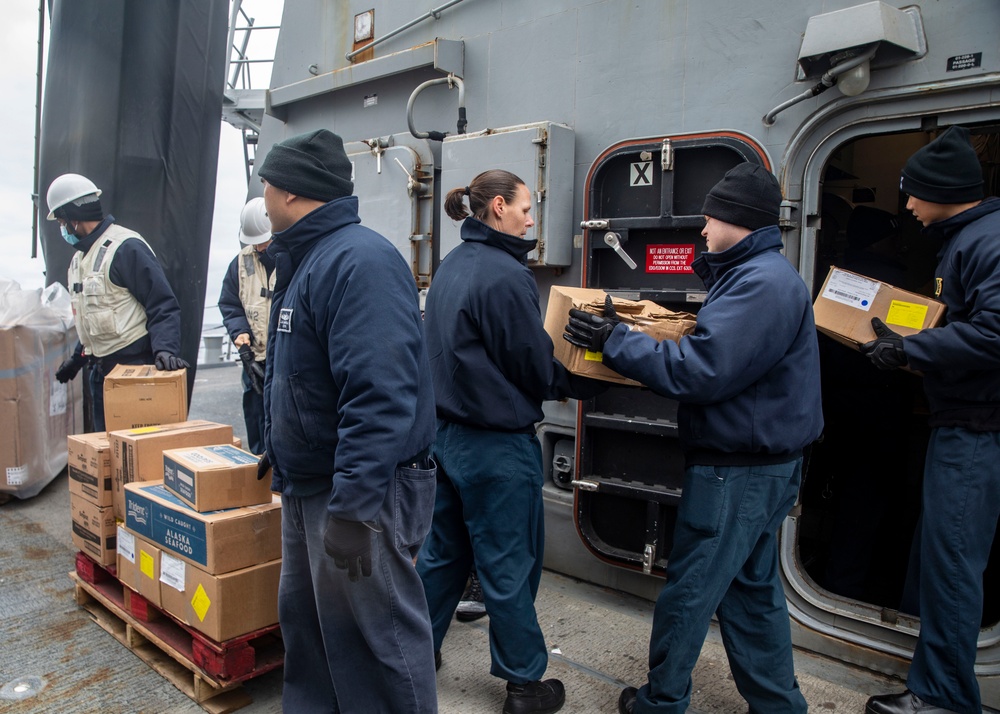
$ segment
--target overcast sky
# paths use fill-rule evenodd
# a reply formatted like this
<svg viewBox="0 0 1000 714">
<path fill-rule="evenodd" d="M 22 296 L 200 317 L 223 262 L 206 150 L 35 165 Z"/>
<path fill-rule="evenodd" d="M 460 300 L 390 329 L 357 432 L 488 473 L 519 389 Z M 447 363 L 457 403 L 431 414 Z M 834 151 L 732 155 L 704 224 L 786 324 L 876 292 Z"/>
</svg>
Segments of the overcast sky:
<svg viewBox="0 0 1000 714">
<path fill-rule="evenodd" d="M 31 198 L 34 170 L 34 159 L 38 14 L 39 0 L 7 0 L 4 4 L 4 22 L 0 24 L 0 85 L 5 88 L 4 106 L 0 119 L 0 219 L 0 279 L 13 279 L 26 289 L 42 288 L 45 284 L 44 263 L 39 245 L 37 258 L 31 258 L 32 206 Z M 240 247 L 237 236 L 239 216 L 247 190 L 243 158 L 242 135 L 237 129 L 223 122 L 220 135 L 220 154 L 207 289 L 205 328 L 221 324 L 221 317 L 215 307 L 225 269 Z M 278 0 L 243 0 L 244 9 L 256 20 L 256 25 L 278 25 L 282 2 Z M 271 58 L 277 32 L 261 31 L 248 52 L 251 57 Z M 268 74 L 265 67 L 255 67 L 254 86 L 266 86 Z"/>
</svg>

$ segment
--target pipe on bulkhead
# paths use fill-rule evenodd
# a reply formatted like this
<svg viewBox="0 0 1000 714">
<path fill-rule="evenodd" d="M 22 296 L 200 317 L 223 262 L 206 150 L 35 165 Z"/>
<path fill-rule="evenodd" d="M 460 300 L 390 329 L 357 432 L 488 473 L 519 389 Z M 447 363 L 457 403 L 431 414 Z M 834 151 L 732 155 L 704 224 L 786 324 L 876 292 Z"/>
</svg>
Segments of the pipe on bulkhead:
<svg viewBox="0 0 1000 714">
<path fill-rule="evenodd" d="M 409 131 L 416 138 L 428 138 L 435 141 L 441 141 L 447 136 L 447 132 L 432 131 L 426 132 L 418 132 L 414 126 L 412 112 L 416 97 L 425 89 L 431 86 L 445 83 L 449 84 L 449 89 L 457 84 L 459 91 L 459 104 L 457 128 L 457 134 L 466 134 L 467 121 L 466 117 L 464 83 L 462 79 L 454 75 L 445 77 L 429 80 L 416 87 L 408 100 L 406 114 Z"/>
</svg>

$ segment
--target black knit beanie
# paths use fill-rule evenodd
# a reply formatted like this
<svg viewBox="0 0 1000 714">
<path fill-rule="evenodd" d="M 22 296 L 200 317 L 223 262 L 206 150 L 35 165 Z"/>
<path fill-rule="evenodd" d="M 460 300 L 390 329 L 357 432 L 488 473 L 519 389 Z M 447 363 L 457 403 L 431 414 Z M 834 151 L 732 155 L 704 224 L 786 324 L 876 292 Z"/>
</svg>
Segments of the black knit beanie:
<svg viewBox="0 0 1000 714">
<path fill-rule="evenodd" d="M 974 202 L 984 198 L 984 184 L 981 165 L 969 138 L 970 133 L 965 127 L 951 126 L 945 132 L 913 154 L 906 163 L 902 171 L 900 187 L 901 191 L 918 199 L 941 204 L 954 204 Z"/>
<path fill-rule="evenodd" d="M 103 220 L 104 214 L 100 199 L 93 193 L 65 204 L 54 210 L 53 215 L 57 218 L 66 221 L 98 222 Z"/>
<path fill-rule="evenodd" d="M 777 225 L 782 197 L 776 178 L 765 168 L 745 162 L 738 165 L 728 171 L 724 176 L 710 191 L 706 198 L 701 212 L 705 215 L 730 224 L 755 230 L 772 225 Z"/>
<path fill-rule="evenodd" d="M 341 137 L 325 129 L 320 129 L 312 132 L 295 136 L 273 145 L 258 171 L 258 175 L 272 185 L 295 195 L 325 202 L 338 198 L 353 195 L 352 165 L 346 154 Z"/>
</svg>

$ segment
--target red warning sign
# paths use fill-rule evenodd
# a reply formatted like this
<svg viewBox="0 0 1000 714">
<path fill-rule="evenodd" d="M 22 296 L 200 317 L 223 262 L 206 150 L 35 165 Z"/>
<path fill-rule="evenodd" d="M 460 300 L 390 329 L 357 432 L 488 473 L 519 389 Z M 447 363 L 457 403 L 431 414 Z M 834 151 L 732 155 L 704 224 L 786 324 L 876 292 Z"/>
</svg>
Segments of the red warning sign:
<svg viewBox="0 0 1000 714">
<path fill-rule="evenodd" d="M 676 274 L 685 273 L 689 274 L 693 272 L 691 265 L 695 257 L 695 248 L 694 244 L 681 245 L 676 244 L 647 246 L 646 261 L 646 273 L 661 273 Z"/>
</svg>

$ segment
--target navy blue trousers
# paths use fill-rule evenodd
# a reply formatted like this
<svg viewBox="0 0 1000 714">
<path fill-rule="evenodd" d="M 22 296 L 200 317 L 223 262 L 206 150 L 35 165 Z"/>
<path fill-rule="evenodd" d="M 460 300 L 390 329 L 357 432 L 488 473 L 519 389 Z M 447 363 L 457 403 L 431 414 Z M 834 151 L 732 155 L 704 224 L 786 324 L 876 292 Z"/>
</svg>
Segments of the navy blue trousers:
<svg viewBox="0 0 1000 714">
<path fill-rule="evenodd" d="M 919 567 L 915 577 L 919 583 L 920 632 L 907 680 L 908 688 L 927 702 L 963 714 L 980 714 L 981 708 L 980 693 L 974 670 L 983 606 L 983 574 L 987 565 L 1000 511 L 1000 432 L 974 432 L 954 427 L 940 427 L 932 430 L 925 463 L 921 518 L 917 528 L 911 567 Z"/>
<path fill-rule="evenodd" d="M 635 714 L 663 713 L 682 714 L 688 709 L 692 691 L 691 675 L 706 637 L 713 613 L 717 615 L 722 637 L 737 688 L 749 704 L 750 714 L 803 714 L 808 708 L 795 679 L 787 607 L 781 582 L 777 531 L 798 496 L 802 459 L 775 465 L 728 467 L 694 466 L 686 469 L 665 583 L 655 607 L 650 646 L 648 683 L 639 688 Z"/>
<path fill-rule="evenodd" d="M 417 569 L 425 588 L 432 625 L 435 650 L 440 650 L 455 609 L 463 593 L 473 561 L 481 584 L 488 617 L 492 675 L 516 683 L 540 680 L 547 667 L 547 647 L 533 607 L 542 571 L 544 535 L 541 447 L 535 435 L 494 432 L 440 421 L 434 451 L 439 467 L 433 526 L 417 560 Z"/>
<path fill-rule="evenodd" d="M 307 497 L 282 496 L 282 564 L 279 588 L 279 618 L 285 649 L 282 711 L 299 714 L 431 714 L 437 711 L 436 682 L 430 624 L 422 585 L 412 564 L 431 523 L 434 495 L 434 470 L 398 468 L 377 520 L 382 532 L 372 532 L 372 575 L 350 582 L 347 570 L 337 568 L 323 547 L 329 492 Z"/>
<path fill-rule="evenodd" d="M 254 454 L 261 455 L 264 451 L 264 408 L 263 395 L 254 391 L 245 370 L 241 370 L 242 375 L 241 380 L 243 388 L 242 404 L 247 437 L 247 442 L 243 447 Z M 262 368 L 265 363 L 261 362 Z"/>
</svg>

